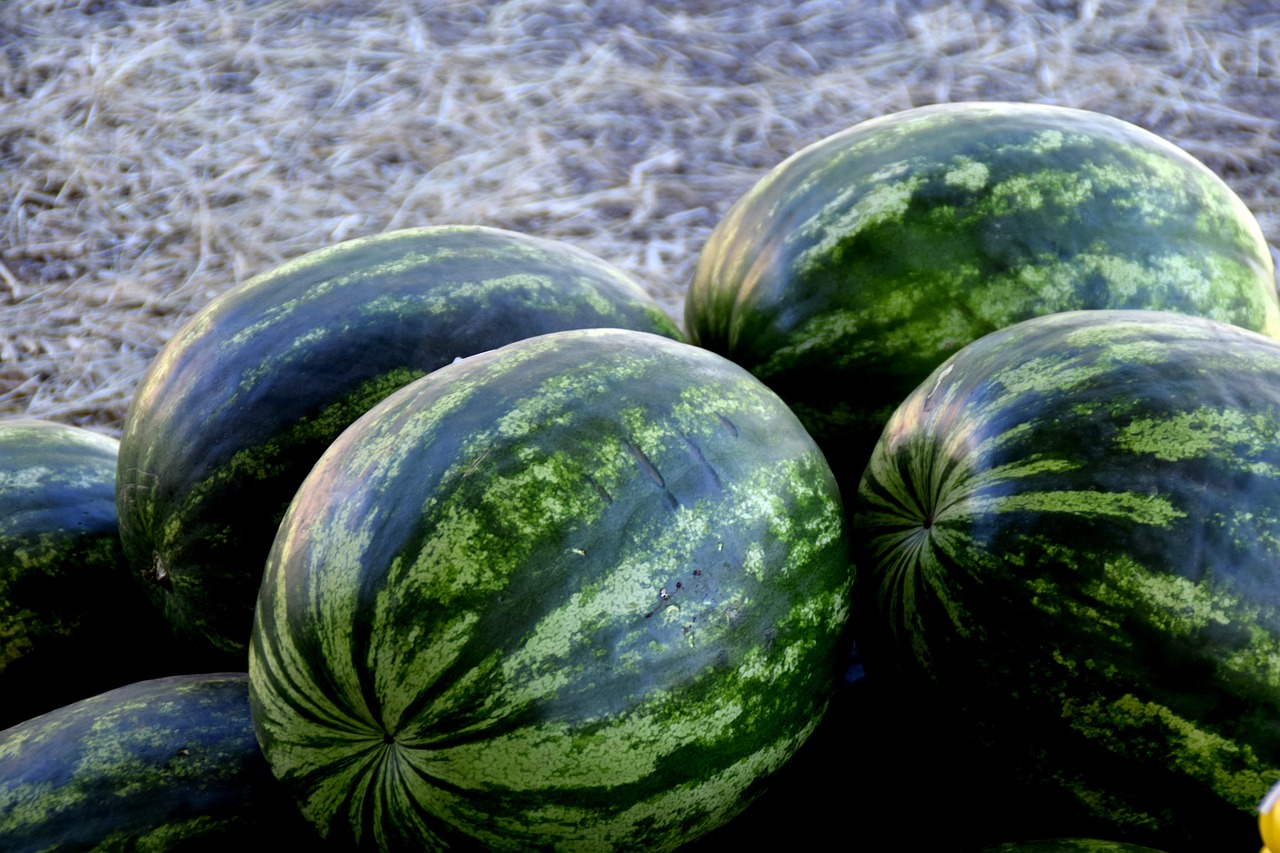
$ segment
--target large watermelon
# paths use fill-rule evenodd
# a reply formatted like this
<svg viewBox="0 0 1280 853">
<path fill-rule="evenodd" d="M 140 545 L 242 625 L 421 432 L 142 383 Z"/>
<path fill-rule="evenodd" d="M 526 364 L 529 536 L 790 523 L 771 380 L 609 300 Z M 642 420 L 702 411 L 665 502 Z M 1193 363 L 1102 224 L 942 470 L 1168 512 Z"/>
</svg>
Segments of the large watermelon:
<svg viewBox="0 0 1280 853">
<path fill-rule="evenodd" d="M 0 850 L 10 853 L 137 851 L 151 853 L 206 853 L 229 850 L 259 850 L 286 844 L 291 849 L 314 850 L 319 842 L 271 774 L 256 744 L 250 718 L 245 673 L 219 673 L 167 677 L 123 686 L 42 715 L 0 732 Z"/>
<path fill-rule="evenodd" d="M 118 444 L 114 438 L 70 425 L 26 418 L 0 421 L 0 729 L 110 688 L 173 671 L 172 636 L 140 585 L 125 567 L 116 516 L 114 490 Z"/>
<path fill-rule="evenodd" d="M 626 327 L 680 337 L 678 329 L 641 288 L 615 268 L 565 244 L 490 228 L 448 226 L 404 230 L 348 241 L 294 260 L 228 291 L 193 317 L 158 354 L 139 386 L 122 428 L 117 489 L 121 533 L 129 562 L 146 579 L 177 630 L 201 649 L 218 652 L 204 664 L 242 668 L 262 566 L 286 505 L 315 460 L 339 431 L 392 390 L 455 359 L 543 332 L 592 326 Z"/>
<path fill-rule="evenodd" d="M 773 169 L 726 214 L 702 249 L 685 303 L 689 339 L 745 366 L 785 398 L 821 445 L 844 488 L 852 491 L 889 413 L 946 357 L 974 338 L 1032 316 L 1075 309 L 1130 308 L 1165 310 L 1204 316 L 1280 337 L 1280 311 L 1271 256 L 1256 220 L 1237 196 L 1210 170 L 1170 143 L 1121 120 L 1088 111 L 1032 104 L 962 103 L 917 108 L 864 122 L 811 145 Z"/>
<path fill-rule="evenodd" d="M 1280 342 L 1216 321 L 1162 312 L 1084 310 L 1032 319 L 979 339 L 950 358 L 894 412 L 864 474 L 854 506 L 856 553 L 855 611 L 868 677 L 895 679 L 922 692 L 914 737 L 952 725 L 977 730 L 988 762 L 1002 760 L 1025 781 L 1047 780 L 1072 797 L 1072 807 L 1093 823 L 1075 828 L 1174 851 L 1257 849 L 1256 807 L 1280 771 Z"/>
<path fill-rule="evenodd" d="M 621 330 L 583 330 L 543 335 L 461 361 L 412 383 L 357 420 L 328 450 L 299 489 L 275 542 L 260 592 L 250 657 L 251 707 L 266 758 L 326 837 L 363 850 L 422 850 L 449 844 L 507 850 L 668 850 L 719 826 L 747 805 L 818 724 L 842 666 L 851 574 L 840 495 L 820 451 L 779 398 L 743 370 L 710 352 L 654 335 Z"/>
</svg>

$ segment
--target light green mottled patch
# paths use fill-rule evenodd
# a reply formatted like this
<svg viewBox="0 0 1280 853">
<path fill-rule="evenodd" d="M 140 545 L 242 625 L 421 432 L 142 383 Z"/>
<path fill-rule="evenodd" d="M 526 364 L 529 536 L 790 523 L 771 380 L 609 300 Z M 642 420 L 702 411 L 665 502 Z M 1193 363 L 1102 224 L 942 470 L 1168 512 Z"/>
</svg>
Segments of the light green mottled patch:
<svg viewBox="0 0 1280 853">
<path fill-rule="evenodd" d="M 1099 252 L 1085 252 L 1076 258 L 1082 278 L 1094 273 L 1106 280 L 1109 295 L 1107 305 L 1121 305 L 1132 302 L 1145 290 L 1152 295 L 1144 302 L 1143 307 L 1155 309 L 1161 306 L 1152 302 L 1161 300 L 1163 292 L 1168 292 L 1172 282 L 1163 280 L 1164 272 L 1158 266 L 1154 269 L 1146 264 L 1113 253 Z M 1189 282 L 1185 282 L 1192 292 L 1203 291 L 1203 286 L 1195 287 Z"/>
<path fill-rule="evenodd" d="M 602 316 L 608 316 L 613 313 L 614 307 L 606 297 L 600 291 L 598 284 L 584 277 L 578 277 L 573 280 L 580 291 L 580 295 L 595 312 Z"/>
<path fill-rule="evenodd" d="M 1052 258 L 1046 258 L 1014 268 L 1008 275 L 988 277 L 981 289 L 981 297 L 974 300 L 976 309 L 994 328 L 1002 328 L 1042 312 L 1046 307 L 1077 308 L 1079 284 L 1080 270 L 1075 264 Z"/>
<path fill-rule="evenodd" d="M 1006 216 L 1019 212 L 1039 210 L 1045 203 L 1045 190 L 1034 175 L 1022 174 L 1003 180 L 992 188 L 986 207 L 987 215 Z"/>
<path fill-rule="evenodd" d="M 949 186 L 961 188 L 971 192 L 976 192 L 982 189 L 986 184 L 990 174 L 990 169 L 986 164 L 968 157 L 957 157 L 953 162 L 952 167 L 944 175 L 944 183 Z"/>
<path fill-rule="evenodd" d="M 786 411 L 777 407 L 777 401 L 772 392 L 760 384 L 740 382 L 724 382 L 709 374 L 707 382 L 694 382 L 681 389 L 678 398 L 671 404 L 670 417 L 675 423 L 675 431 L 689 439 L 718 439 L 726 428 L 721 416 L 726 412 L 736 412 L 735 417 L 746 415 L 766 423 L 780 423 Z"/>
<path fill-rule="evenodd" d="M 1029 147 L 1032 152 L 1042 154 L 1054 152 L 1062 148 L 1066 142 L 1066 134 L 1059 130 L 1051 129 L 1038 132 L 1034 137 Z M 1077 134 L 1072 136 L 1078 145 L 1083 136 Z"/>
<path fill-rule="evenodd" d="M 811 268 L 828 262 L 833 251 L 851 235 L 902 218 L 908 210 L 915 191 L 927 182 L 926 175 L 915 175 L 896 182 L 871 185 L 869 189 L 853 187 L 840 192 L 817 213 L 798 229 L 794 240 L 809 238 L 811 233 L 817 237 L 796 256 L 793 265 L 796 274 L 802 275 Z"/>
<path fill-rule="evenodd" d="M 556 849 L 572 853 L 593 853 L 600 850 L 629 849 L 638 837 L 646 838 L 645 850 L 670 851 L 687 840 L 715 828 L 747 806 L 752 799 L 744 796 L 756 779 L 774 773 L 808 737 L 817 722 L 817 717 L 806 729 L 767 744 L 733 764 L 710 775 L 662 791 L 618 811 L 603 813 L 599 810 L 563 803 L 552 803 L 514 816 L 483 814 L 471 815 L 478 842 L 492 849 L 510 848 L 513 838 L 525 837 L 530 833 L 542 842 L 554 838 Z"/>
<path fill-rule="evenodd" d="M 1028 492 L 994 498 L 978 496 L 970 501 L 976 513 L 1034 512 L 1049 513 L 1067 513 L 1084 518 L 1108 517 L 1123 520 L 1128 523 L 1166 527 L 1176 520 L 1185 517 L 1186 513 L 1176 507 L 1166 496 L 1141 494 L 1128 492 L 1108 492 L 1081 490 Z"/>
<path fill-rule="evenodd" d="M 918 164 L 908 159 L 885 164 L 871 172 L 865 180 L 868 185 L 894 181 L 908 173 L 912 167 Z"/>
<path fill-rule="evenodd" d="M 1174 323 L 1160 325 L 1161 340 L 1153 342 L 1151 319 L 1140 314 L 1130 315 L 1111 312 L 1107 322 L 1079 322 L 1090 315 L 1065 316 L 1060 318 L 1046 317 L 1039 321 L 1043 328 L 1055 327 L 1055 332 L 1069 348 L 1104 352 L 1117 345 L 1154 342 L 1172 351 L 1186 347 L 1198 347 L 1198 342 L 1212 340 L 1217 334 L 1212 327 L 1195 318 L 1176 318 Z"/>
<path fill-rule="evenodd" d="M 1151 609 L 1148 614 L 1142 606 L 1137 610 L 1164 633 L 1174 637 L 1188 637 L 1213 625 L 1227 625 L 1236 618 L 1240 602 L 1238 597 L 1215 595 L 1207 584 L 1198 584 L 1184 577 L 1153 571 L 1127 555 L 1121 555 L 1105 562 L 1103 576 L 1085 587 L 1086 593 L 1109 606 L 1131 610 L 1139 603 Z"/>
<path fill-rule="evenodd" d="M 0 469 L 0 496 L 6 491 L 25 492 L 39 487 L 55 475 L 55 471 L 49 467 L 38 465 L 33 465 L 28 467 Z"/>
<path fill-rule="evenodd" d="M 1280 558 L 1280 517 L 1276 513 L 1277 507 L 1252 505 L 1247 507 L 1233 509 L 1228 513 L 1213 514 L 1212 523 L 1222 528 L 1230 539 L 1234 547 L 1243 553 L 1260 546 L 1273 558 Z"/>
<path fill-rule="evenodd" d="M 449 606 L 458 598 L 480 591 L 496 591 L 505 585 L 512 558 L 518 558 L 521 549 L 516 548 L 501 561 L 494 559 L 495 542 L 501 532 L 488 526 L 475 511 L 451 501 L 435 516 L 432 534 L 416 557 L 412 568 L 406 572 L 406 577 L 414 577 L 414 584 L 423 584 L 436 599 Z M 511 488 L 509 483 L 502 483 L 503 491 L 524 494 L 520 490 Z M 522 532 L 527 536 L 533 532 L 526 523 Z"/>
<path fill-rule="evenodd" d="M 1000 465 L 996 465 L 974 472 L 964 485 L 965 489 L 971 492 L 978 488 L 987 488 L 1045 474 L 1062 474 L 1078 470 L 1082 467 L 1080 461 L 1060 458 L 1033 456 Z M 949 508 L 953 514 L 962 511 L 967 513 L 981 511 L 960 501 L 961 494 L 955 494 L 955 486 L 945 492 L 953 495 Z M 984 445 L 978 451 L 991 449 Z"/>
<path fill-rule="evenodd" d="M 534 791 L 546 788 L 609 787 L 636 782 L 655 772 L 659 761 L 691 742 L 716 740 L 743 712 L 742 706 L 730 703 L 698 716 L 698 726 L 672 727 L 665 696 L 655 695 L 631 713 L 611 718 L 603 727 L 587 732 L 560 724 L 529 727 L 461 747 L 437 750 L 432 761 L 441 782 L 473 788 L 497 787 Z"/>
<path fill-rule="evenodd" d="M 1064 715 L 1071 726 L 1094 742 L 1122 755 L 1132 750 L 1149 751 L 1156 740 L 1152 730 L 1163 731 L 1163 748 L 1159 754 L 1166 755 L 1170 766 L 1207 786 L 1225 800 L 1244 810 L 1253 810 L 1275 780 L 1276 768 L 1268 766 L 1249 748 L 1180 716 L 1166 706 L 1127 693 L 1114 699 L 1102 697 L 1087 702 L 1071 703 Z"/>
<path fill-rule="evenodd" d="M 1243 646 L 1224 654 L 1217 662 L 1220 670 L 1280 690 L 1280 639 L 1272 634 L 1271 627 L 1276 615 L 1215 584 L 1211 578 L 1198 582 L 1180 576 L 1151 570 L 1125 554 L 1104 562 L 1104 574 L 1085 588 L 1086 594 L 1117 612 L 1129 613 L 1131 619 L 1142 619 L 1165 636 L 1188 639 L 1196 637 L 1216 626 L 1236 625 L 1251 639 Z"/>
<path fill-rule="evenodd" d="M 1269 462 L 1260 461 L 1257 457 L 1274 450 L 1280 426 L 1274 418 L 1265 413 L 1252 413 L 1233 407 L 1202 406 L 1158 420 L 1147 418 L 1137 419 L 1125 425 L 1116 438 L 1116 447 L 1124 452 L 1149 454 L 1161 460 L 1170 461 L 1215 457 L 1222 459 L 1227 467 L 1273 478 L 1280 475 L 1280 468 Z"/>
<path fill-rule="evenodd" d="M 1019 364 L 1001 370 L 992 377 L 1012 400 L 1021 395 L 1052 392 L 1065 393 L 1083 386 L 1112 371 L 1113 367 L 1102 362 L 1067 358 L 1059 356 L 1041 356 L 1027 359 Z"/>
</svg>

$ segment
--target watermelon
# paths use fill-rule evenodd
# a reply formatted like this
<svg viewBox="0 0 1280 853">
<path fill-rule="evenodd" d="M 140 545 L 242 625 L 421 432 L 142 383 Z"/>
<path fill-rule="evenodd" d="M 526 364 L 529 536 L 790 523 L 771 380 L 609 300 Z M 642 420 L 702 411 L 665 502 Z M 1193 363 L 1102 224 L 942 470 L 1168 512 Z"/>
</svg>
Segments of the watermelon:
<svg viewBox="0 0 1280 853">
<path fill-rule="evenodd" d="M 1113 308 L 1164 310 L 1203 316 L 1280 337 L 1280 312 L 1272 259 L 1259 225 L 1244 203 L 1209 169 L 1173 145 L 1127 122 L 1089 111 L 1034 104 L 962 103 L 921 107 L 867 121 L 810 145 L 768 172 L 719 222 L 700 253 L 687 294 L 685 324 L 690 340 L 744 365 L 786 399 L 821 445 L 845 490 L 852 492 L 889 414 L 944 359 L 975 338 L 1032 316 L 1067 310 Z"/>
<path fill-rule="evenodd" d="M 73 701 L 162 672 L 175 663 L 166 651 L 173 644 L 166 626 L 124 564 L 116 516 L 114 490 L 118 443 L 114 438 L 81 428 L 40 419 L 0 419 L 0 729 Z"/>
<path fill-rule="evenodd" d="M 892 414 L 863 477 L 853 507 L 856 565 L 855 616 L 868 677 L 887 679 L 919 693 L 916 735 L 934 719 L 975 731 L 989 762 L 999 760 L 1028 785 L 1042 781 L 1065 794 L 1083 822 L 1077 830 L 1172 850 L 1234 850 L 1256 845 L 1256 806 L 1280 775 L 1280 433 L 1280 342 L 1232 325 L 1168 312 L 1102 310 L 1060 313 L 1025 321 L 974 341 L 945 362 Z"/>
<path fill-rule="evenodd" d="M 71 704 L 0 732 L 0 848 L 8 853 L 36 853 L 40 851 L 145 851 L 163 853 L 227 850 L 238 844 L 249 850 L 288 841 L 291 849 L 315 849 L 318 841 L 271 774 L 257 746 L 250 720 L 246 673 L 217 673 L 166 677 L 123 686 Z"/>
<path fill-rule="evenodd" d="M 749 803 L 818 725 L 841 671 L 852 574 L 841 498 L 826 461 L 790 410 L 751 374 L 708 351 L 649 333 L 604 328 L 549 333 L 468 358 L 411 383 L 356 421 L 328 449 L 299 489 L 275 540 L 260 590 L 250 653 L 251 709 L 265 757 L 323 836 L 349 849 L 420 850 L 456 845 L 498 850 L 670 850 L 726 822 Z"/>
<path fill-rule="evenodd" d="M 261 569 L 285 508 L 310 467 L 341 430 L 389 392 L 460 357 L 548 331 L 589 326 L 625 327 L 680 337 L 678 329 L 641 288 L 615 268 L 566 244 L 485 227 L 446 226 L 408 229 L 347 241 L 296 259 L 229 290 L 191 318 L 161 350 L 142 379 L 122 427 L 117 487 L 119 521 L 127 559 L 180 635 L 200 654 L 203 666 L 243 669 Z"/>
</svg>

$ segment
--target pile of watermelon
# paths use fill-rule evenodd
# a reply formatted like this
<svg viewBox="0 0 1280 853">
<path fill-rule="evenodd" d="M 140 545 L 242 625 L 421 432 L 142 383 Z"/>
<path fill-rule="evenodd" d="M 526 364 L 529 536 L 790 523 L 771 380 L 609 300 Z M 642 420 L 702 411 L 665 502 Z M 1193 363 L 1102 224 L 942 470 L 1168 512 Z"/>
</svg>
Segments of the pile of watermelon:
<svg viewBox="0 0 1280 853">
<path fill-rule="evenodd" d="M 599 259 L 548 239 L 480 226 L 406 229 L 340 243 L 264 272 L 205 305 L 160 351 L 138 387 L 118 440 L 43 420 L 0 421 L 0 850 L 183 850 L 280 842 L 318 851 L 711 849 L 833 835 L 855 849 L 935 847 L 955 851 L 1257 851 L 1260 804 L 1280 778 L 1280 309 L 1272 257 L 1254 217 L 1218 176 L 1166 141 L 1110 116 L 1059 107 L 976 102 L 918 108 L 860 124 L 795 153 L 742 197 L 710 235 L 688 288 L 683 332 L 628 276 Z M 1261 809 L 1267 844 L 1280 821 Z"/>
</svg>

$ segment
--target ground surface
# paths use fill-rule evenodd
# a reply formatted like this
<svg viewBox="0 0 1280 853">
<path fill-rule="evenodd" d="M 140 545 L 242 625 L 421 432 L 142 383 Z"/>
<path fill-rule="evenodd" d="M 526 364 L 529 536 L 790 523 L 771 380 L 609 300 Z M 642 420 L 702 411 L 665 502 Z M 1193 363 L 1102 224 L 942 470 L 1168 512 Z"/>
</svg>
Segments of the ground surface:
<svg viewBox="0 0 1280 853">
<path fill-rule="evenodd" d="M 1111 113 L 1160 133 L 1199 157 L 1229 182 L 1253 209 L 1272 245 L 1280 245 L 1280 8 L 1271 0 L 1004 0 L 1000 2 L 833 2 L 508 0 L 504 2 L 328 2 L 9 0 L 0 5 L 0 414 L 45 417 L 116 433 L 139 376 L 176 327 L 215 294 L 285 259 L 342 239 L 417 224 L 476 223 L 527 231 L 578 245 L 632 273 L 677 318 L 696 253 L 726 208 L 770 168 L 798 148 L 869 117 L 931 102 L 982 99 L 1058 103 Z"/>
</svg>

